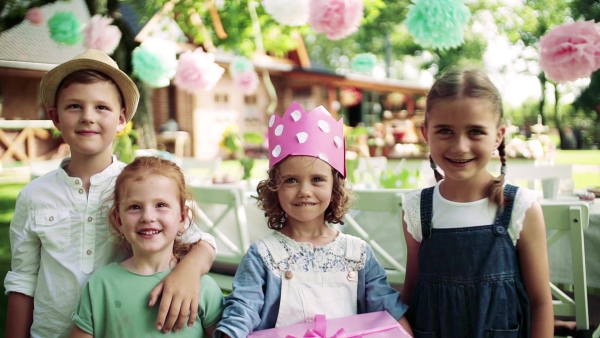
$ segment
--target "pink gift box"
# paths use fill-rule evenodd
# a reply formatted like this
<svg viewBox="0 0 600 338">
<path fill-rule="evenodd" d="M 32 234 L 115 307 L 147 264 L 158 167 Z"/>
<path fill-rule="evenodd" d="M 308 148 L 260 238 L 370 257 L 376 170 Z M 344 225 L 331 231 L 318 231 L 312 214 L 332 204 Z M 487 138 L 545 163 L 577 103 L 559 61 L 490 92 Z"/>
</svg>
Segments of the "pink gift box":
<svg viewBox="0 0 600 338">
<path fill-rule="evenodd" d="M 302 323 L 276 328 L 253 332 L 247 338 L 356 338 L 398 338 L 411 337 L 388 312 L 384 311 L 376 312 L 331 319 L 325 319 L 325 315 L 317 315 L 314 322 Z"/>
</svg>

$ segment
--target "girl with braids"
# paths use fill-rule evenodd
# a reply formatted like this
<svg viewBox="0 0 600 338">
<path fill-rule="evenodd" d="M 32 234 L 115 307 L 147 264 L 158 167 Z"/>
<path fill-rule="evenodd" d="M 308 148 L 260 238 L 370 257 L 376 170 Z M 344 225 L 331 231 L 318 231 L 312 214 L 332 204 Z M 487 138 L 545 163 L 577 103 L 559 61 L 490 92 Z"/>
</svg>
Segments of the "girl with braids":
<svg viewBox="0 0 600 338">
<path fill-rule="evenodd" d="M 430 149 L 430 161 L 438 182 L 435 186 L 407 194 L 403 208 L 403 224 L 407 249 L 407 269 L 401 296 L 403 301 L 409 305 L 407 316 L 416 337 L 553 337 L 553 310 L 549 282 L 549 268 L 547 255 L 545 226 L 537 192 L 505 184 L 504 179 L 506 168 L 504 148 L 501 99 L 497 89 L 483 72 L 471 69 L 463 70 L 453 68 L 446 72 L 435 82 L 427 96 L 426 117 L 421 129 Z M 485 169 L 496 149 L 500 155 L 501 171 L 497 178 Z M 444 177 L 436 168 L 443 169 Z"/>
</svg>

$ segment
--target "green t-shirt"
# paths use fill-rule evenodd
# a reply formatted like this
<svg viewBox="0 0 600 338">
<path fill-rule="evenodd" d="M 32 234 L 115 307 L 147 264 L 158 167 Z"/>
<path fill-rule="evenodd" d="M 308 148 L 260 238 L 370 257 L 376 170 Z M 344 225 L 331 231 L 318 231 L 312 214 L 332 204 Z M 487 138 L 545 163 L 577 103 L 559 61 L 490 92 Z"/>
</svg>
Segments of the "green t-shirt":
<svg viewBox="0 0 600 338">
<path fill-rule="evenodd" d="M 85 285 L 72 318 L 75 324 L 84 331 L 96 337 L 164 337 L 164 333 L 157 330 L 155 324 L 158 314 L 158 304 L 153 307 L 148 306 L 150 291 L 172 271 L 168 270 L 148 276 L 139 275 L 126 270 L 116 262 L 97 269 Z M 209 327 L 215 324 L 220 320 L 222 314 L 223 294 L 215 282 L 211 277 L 204 275 L 201 280 L 200 296 L 196 321 L 192 327 L 185 326 L 177 333 L 177 337 L 205 337 L 204 327 Z"/>
</svg>

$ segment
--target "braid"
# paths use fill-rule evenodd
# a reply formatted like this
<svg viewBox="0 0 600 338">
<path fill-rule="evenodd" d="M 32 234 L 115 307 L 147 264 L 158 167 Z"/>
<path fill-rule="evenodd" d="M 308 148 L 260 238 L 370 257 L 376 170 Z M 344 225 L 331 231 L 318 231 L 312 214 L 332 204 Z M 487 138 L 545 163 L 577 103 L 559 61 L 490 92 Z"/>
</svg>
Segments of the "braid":
<svg viewBox="0 0 600 338">
<path fill-rule="evenodd" d="M 441 175 L 437 169 L 437 166 L 430 154 L 429 158 L 431 167 L 434 172 L 434 177 L 435 175 L 436 182 L 438 182 L 444 178 L 443 175 Z"/>
<path fill-rule="evenodd" d="M 495 203 L 501 208 L 505 205 L 503 187 L 505 182 L 506 166 L 505 143 L 503 138 L 500 144 L 497 149 L 498 149 L 501 164 L 500 175 L 492 181 L 492 183 L 490 186 L 488 194 L 490 200 Z"/>
</svg>

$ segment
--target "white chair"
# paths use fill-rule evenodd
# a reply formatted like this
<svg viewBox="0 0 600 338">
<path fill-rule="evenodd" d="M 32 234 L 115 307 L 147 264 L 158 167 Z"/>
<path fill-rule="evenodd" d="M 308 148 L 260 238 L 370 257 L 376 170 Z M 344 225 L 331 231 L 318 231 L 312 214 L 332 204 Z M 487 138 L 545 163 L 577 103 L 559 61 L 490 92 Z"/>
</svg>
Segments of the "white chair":
<svg viewBox="0 0 600 338">
<path fill-rule="evenodd" d="M 192 185 L 191 188 L 197 207 L 195 211 L 197 215 L 195 222 L 202 230 L 211 234 L 215 237 L 218 246 L 218 250 L 211 273 L 223 291 L 231 291 L 233 276 L 237 267 L 250 245 L 247 220 L 243 200 L 245 191 L 243 187 L 226 185 L 222 186 L 196 186 Z"/>
<path fill-rule="evenodd" d="M 222 160 L 220 157 L 214 159 L 208 160 L 202 160 L 192 157 L 182 157 L 181 160 L 180 166 L 184 172 L 188 177 L 192 179 L 196 178 L 205 179 L 212 179 L 213 176 L 219 172 L 221 166 Z"/>
<path fill-rule="evenodd" d="M 40 161 L 32 161 L 29 163 L 31 179 L 32 180 L 41 176 L 53 170 L 58 169 L 63 159 L 55 159 Z"/>
<path fill-rule="evenodd" d="M 368 189 L 362 190 L 354 189 L 353 193 L 358 199 L 352 206 L 350 211 L 344 217 L 344 225 L 339 228 L 342 232 L 356 236 L 366 241 L 372 248 L 377 258 L 386 270 L 389 282 L 396 287 L 403 283 L 406 269 L 406 249 L 402 226 L 402 207 L 404 195 L 411 190 L 403 189 Z M 390 238 L 397 239 L 390 242 Z M 387 246 L 380 244 L 385 242 Z"/>
<path fill-rule="evenodd" d="M 359 160 L 357 168 L 355 171 L 355 177 L 357 181 L 356 184 L 366 184 L 370 183 L 377 187 L 379 186 L 379 180 L 382 172 L 387 171 L 387 158 L 383 156 L 375 156 L 373 157 L 359 157 L 358 161 Z"/>
<path fill-rule="evenodd" d="M 576 326 L 578 330 L 588 330 L 590 325 L 589 320 L 587 290 L 585 256 L 583 230 L 588 227 L 589 219 L 589 205 L 585 202 L 576 201 L 570 202 L 555 200 L 549 201 L 544 199 L 542 206 L 547 232 L 547 240 L 548 250 L 551 251 L 561 238 L 566 237 L 570 243 L 572 271 L 574 296 L 570 297 L 553 283 L 551 281 L 550 285 L 553 297 L 554 314 L 557 316 L 565 316 L 574 317 L 576 322 Z"/>
<path fill-rule="evenodd" d="M 533 163 L 511 163 L 510 160 L 507 164 L 507 169 L 506 178 L 507 182 L 517 185 L 522 182 L 526 182 L 528 188 L 540 190 L 541 188 L 541 180 L 547 178 L 558 178 L 562 180 L 568 180 L 572 179 L 573 170 L 571 164 L 555 165 L 536 165 Z M 491 172 L 499 175 L 499 169 Z"/>
</svg>

